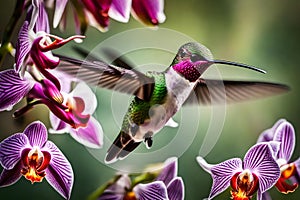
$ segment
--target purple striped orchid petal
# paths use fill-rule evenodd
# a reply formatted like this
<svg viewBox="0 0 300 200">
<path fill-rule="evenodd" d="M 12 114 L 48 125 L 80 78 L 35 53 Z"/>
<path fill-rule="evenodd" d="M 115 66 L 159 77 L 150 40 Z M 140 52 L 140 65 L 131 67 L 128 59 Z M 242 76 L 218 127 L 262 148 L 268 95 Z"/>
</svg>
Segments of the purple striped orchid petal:
<svg viewBox="0 0 300 200">
<path fill-rule="evenodd" d="M 67 0 L 56 0 L 55 11 L 53 19 L 53 27 L 56 28 L 61 20 L 63 14 L 67 3 L 69 1 Z"/>
<path fill-rule="evenodd" d="M 78 83 L 70 95 L 74 97 L 78 97 L 82 98 L 84 105 L 81 106 L 84 106 L 84 110 L 83 110 L 82 114 L 93 114 L 95 111 L 97 107 L 97 99 L 95 95 L 91 89 L 88 85 L 82 82 Z"/>
<path fill-rule="evenodd" d="M 259 143 L 250 148 L 246 154 L 244 158 L 244 169 L 248 169 L 258 177 L 259 181 L 259 189 L 261 193 L 263 193 L 272 187 L 277 181 L 280 176 L 280 169 L 273 156 L 273 150 L 269 143 Z"/>
<path fill-rule="evenodd" d="M 156 26 L 157 25 L 164 22 L 166 18 L 164 12 L 163 13 L 164 5 L 164 0 L 142 0 L 144 1 L 136 0 L 132 0 L 132 13 L 134 17 L 135 18 L 145 24 L 148 25 Z"/>
<path fill-rule="evenodd" d="M 31 48 L 31 42 L 29 36 L 28 21 L 25 21 L 21 28 L 19 33 L 18 38 L 16 45 L 15 65 L 14 68 L 17 73 L 20 72 L 21 68 L 25 67 L 27 67 L 23 64 Z"/>
<path fill-rule="evenodd" d="M 284 122 L 286 122 L 286 120 L 284 119 L 279 119 L 273 126 L 273 127 L 266 130 L 261 133 L 257 141 L 257 143 L 262 142 L 267 142 L 272 141 L 274 137 L 275 131 L 278 127 L 278 126 Z"/>
<path fill-rule="evenodd" d="M 284 159 L 286 162 L 287 163 L 290 159 L 293 153 L 295 146 L 295 132 L 293 127 L 289 122 L 285 121 L 278 126 L 275 131 L 274 140 L 280 142 L 280 149 L 277 156 L 277 159 Z"/>
<path fill-rule="evenodd" d="M 272 153 L 273 158 L 276 160 L 276 157 L 280 149 L 280 142 L 275 141 L 272 141 L 268 142 L 270 149 Z M 266 142 L 261 142 L 264 143 Z"/>
<path fill-rule="evenodd" d="M 243 171 L 241 159 L 237 158 L 235 158 L 228 160 L 216 165 L 212 165 L 207 163 L 201 156 L 197 157 L 197 161 L 202 168 L 206 171 L 212 175 L 213 181 L 212 188 L 210 193 L 209 198 L 213 198 L 228 188 L 230 184 L 231 179 L 233 175 L 239 172 Z"/>
<path fill-rule="evenodd" d="M 176 157 L 172 157 L 172 158 L 167 159 L 164 164 L 164 166 L 162 170 L 156 179 L 158 181 L 162 181 L 167 185 L 177 176 L 178 166 L 178 159 Z"/>
<path fill-rule="evenodd" d="M 4 187 L 9 186 L 13 184 L 18 181 L 21 177 L 22 176 L 20 172 L 22 168 L 22 164 L 21 161 L 17 161 L 19 162 L 13 168 L 9 170 L 4 168 L 0 176 L 0 187 Z"/>
<path fill-rule="evenodd" d="M 109 16 L 114 19 L 120 22 L 127 23 L 129 20 L 130 16 L 130 12 L 131 8 L 132 0 L 126 0 L 128 1 L 120 0 L 112 0 L 112 3 L 108 13 Z"/>
<path fill-rule="evenodd" d="M 28 125 L 25 129 L 23 133 L 27 136 L 28 139 L 31 146 L 34 147 L 36 146 L 41 147 L 44 145 L 47 140 L 48 136 L 47 134 L 47 130 L 44 124 L 39 121 L 37 121 Z"/>
<path fill-rule="evenodd" d="M 80 127 L 76 129 L 70 129 L 70 135 L 78 142 L 90 148 L 102 148 L 103 142 L 103 132 L 102 128 L 100 124 L 95 118 L 91 117 L 86 127 Z"/>
<path fill-rule="evenodd" d="M 167 200 L 168 198 L 167 193 L 167 189 L 165 185 L 162 181 L 157 181 L 147 184 L 139 184 L 134 187 L 133 190 L 138 200 Z"/>
<path fill-rule="evenodd" d="M 29 92 L 33 85 L 27 80 L 26 79 L 22 80 L 17 73 L 13 70 L 6 70 L 1 72 L 0 73 L 0 111 L 7 110 L 9 110 L 23 98 Z"/>
<path fill-rule="evenodd" d="M 218 164 L 211 167 L 211 173 L 213 180 L 212 188 L 210 192 L 209 198 L 213 198 L 225 190 L 230 186 L 230 182 L 233 175 L 237 173 L 242 171 L 242 163 L 241 159 L 237 158 L 232 158 L 234 159 L 230 159 Z M 205 160 L 202 161 L 198 159 L 198 161 L 201 167 L 206 164 Z"/>
<path fill-rule="evenodd" d="M 196 158 L 196 159 L 198 163 L 202 168 L 204 170 L 208 173 L 211 174 L 211 168 L 215 165 L 209 164 L 205 161 L 203 157 L 199 156 L 197 157 Z"/>
<path fill-rule="evenodd" d="M 10 170 L 14 168 L 16 164 L 20 161 L 21 157 L 21 153 L 24 148 L 29 145 L 29 143 L 28 139 L 24 134 L 20 133 L 16 133 L 2 141 L 0 144 L 0 162 L 4 169 Z"/>
<path fill-rule="evenodd" d="M 171 181 L 167 187 L 168 196 L 169 200 L 183 200 L 184 198 L 184 185 L 183 181 L 181 177 L 177 177 Z"/>
<path fill-rule="evenodd" d="M 68 199 L 70 198 L 72 188 L 74 180 L 73 170 L 72 169 L 71 165 L 67 159 L 62 153 L 56 146 L 55 144 L 49 141 L 48 140 L 43 148 L 43 150 L 47 150 L 51 155 L 51 160 L 46 170 L 46 174 L 45 178 L 54 189 L 65 198 Z"/>
</svg>

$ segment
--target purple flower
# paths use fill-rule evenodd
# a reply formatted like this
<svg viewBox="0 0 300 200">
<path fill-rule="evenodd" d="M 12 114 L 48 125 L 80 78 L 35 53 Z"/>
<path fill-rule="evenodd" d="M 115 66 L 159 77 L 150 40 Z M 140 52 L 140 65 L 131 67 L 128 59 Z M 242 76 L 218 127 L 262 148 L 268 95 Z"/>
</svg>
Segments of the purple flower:
<svg viewBox="0 0 300 200">
<path fill-rule="evenodd" d="M 13 106 L 23 99 L 29 92 L 32 88 L 34 84 L 34 83 L 26 79 L 21 79 L 17 73 L 13 70 L 8 70 L 0 72 L 0 111 L 9 110 L 11 110 Z"/>
<path fill-rule="evenodd" d="M 127 23 L 130 17 L 130 11 L 132 11 L 133 16 L 138 20 L 146 25 L 151 26 L 156 26 L 160 23 L 164 22 L 166 17 L 163 11 L 164 7 L 164 1 L 162 0 L 104 0 L 92 1 L 94 0 L 80 0 L 72 2 L 75 9 L 74 12 L 75 22 L 76 26 L 76 30 L 80 30 L 80 32 L 84 32 L 86 28 L 87 24 L 93 26 L 101 31 L 107 31 L 110 22 L 110 18 L 120 22 Z"/>
<path fill-rule="evenodd" d="M 164 12 L 163 13 L 164 5 L 164 1 L 162 0 L 132 0 L 132 13 L 135 18 L 140 21 L 146 25 L 155 26 L 159 24 L 164 22 L 166 18 Z"/>
<path fill-rule="evenodd" d="M 147 183 L 142 183 L 138 182 L 136 183 L 132 183 L 128 175 L 123 175 L 119 178 L 117 182 L 107 188 L 103 193 L 97 200 L 119 199 L 117 200 L 127 199 L 134 200 L 138 199 L 143 200 L 184 200 L 184 186 L 183 181 L 181 177 L 177 177 L 177 158 L 170 158 L 164 162 L 164 167 L 157 177 L 155 178 L 153 182 Z"/>
<path fill-rule="evenodd" d="M 76 128 L 73 127 L 69 124 L 59 118 L 52 113 L 50 113 L 50 121 L 53 129 L 49 129 L 51 133 L 63 133 L 68 132 L 75 140 L 84 145 L 91 148 L 101 148 L 103 143 L 103 131 L 101 126 L 99 122 L 95 118 L 91 116 L 95 111 L 97 106 L 97 100 L 95 95 L 92 91 L 87 85 L 83 83 L 79 83 L 74 89 L 71 93 L 63 93 L 64 97 L 66 101 L 66 105 L 70 106 L 73 105 L 76 109 L 73 111 L 75 116 L 83 115 L 89 115 L 90 117 L 84 126 L 80 126 Z"/>
<path fill-rule="evenodd" d="M 132 12 L 133 17 L 142 23 L 148 26 L 156 26 L 159 24 L 164 22 L 166 18 L 164 12 L 163 13 L 164 5 L 164 0 L 130 0 L 126 1 L 118 0 L 112 0 L 112 3 L 108 13 L 109 17 L 110 17 L 118 21 L 126 23 L 129 19 L 130 13 L 130 7 Z"/>
<path fill-rule="evenodd" d="M 93 26 L 97 28 L 101 31 L 106 31 L 109 24 L 109 19 L 108 12 L 110 7 L 112 3 L 112 0 L 101 0 L 97 1 L 89 0 L 81 0 L 81 2 L 84 6 L 85 10 L 84 11 L 89 23 Z"/>
<path fill-rule="evenodd" d="M 84 38 L 84 36 L 76 35 L 65 39 L 49 34 L 49 29 L 48 18 L 43 2 L 38 0 L 34 0 L 27 14 L 27 17 L 23 25 L 20 30 L 16 46 L 15 67 L 15 72 L 21 72 L 21 77 L 29 64 L 29 66 L 34 65 L 45 77 L 49 79 L 56 84 L 57 88 L 58 87 L 56 78 L 50 74 L 46 69 L 52 69 L 56 67 L 59 63 L 59 58 L 52 55 L 51 51 L 60 47 L 72 40 L 78 41 L 78 39 Z M 54 38 L 54 41 L 50 40 Z"/>
<path fill-rule="evenodd" d="M 275 186 L 276 186 L 279 191 L 285 194 L 290 192 L 294 192 L 298 186 L 300 182 L 300 158 L 293 162 L 290 161 L 295 147 L 295 132 L 293 127 L 290 123 L 283 119 L 280 119 L 275 123 L 273 127 L 269 129 L 264 131 L 259 137 L 258 142 L 266 142 L 271 141 L 280 142 L 279 150 L 277 154 L 275 154 L 275 158 L 280 168 L 281 175 Z"/>
<path fill-rule="evenodd" d="M 201 157 L 197 157 L 197 161 L 202 168 L 209 173 L 210 173 L 213 179 L 213 183 L 210 194 L 208 200 L 213 198 L 225 190 L 230 186 L 232 187 L 231 193 L 232 199 L 237 200 L 246 200 L 251 199 L 253 195 L 257 192 L 257 199 L 260 200 L 262 199 L 262 194 L 272 187 L 277 181 L 280 176 L 280 170 L 276 162 L 273 157 L 276 152 L 277 152 L 279 144 L 277 143 L 259 143 L 250 148 L 246 154 L 243 161 L 241 159 L 237 158 L 230 159 L 218 164 L 214 165 L 209 164 Z"/>
<path fill-rule="evenodd" d="M 73 171 L 69 162 L 55 144 L 50 141 L 47 141 L 47 131 L 45 126 L 41 122 L 37 121 L 27 126 L 23 133 L 16 133 L 4 140 L 0 144 L 0 162 L 3 168 L 4 168 L 0 176 L 0 186 L 3 187 L 11 185 L 18 181 L 22 175 L 32 183 L 41 182 L 44 177 L 54 189 L 65 198 L 69 200 L 73 184 Z"/>
<path fill-rule="evenodd" d="M 26 72 L 24 79 L 21 79 L 17 73 L 13 70 L 8 70 L 0 72 L 0 111 L 10 109 L 22 99 L 26 98 L 28 104 L 16 111 L 13 116 L 17 117 L 23 114 L 37 105 L 41 104 L 46 105 L 57 118 L 52 117 L 51 120 L 53 126 L 55 130 L 61 130 L 65 127 L 64 131 L 69 130 L 72 136 L 78 141 L 90 147 L 98 148 L 102 146 L 102 138 L 103 132 L 100 124 L 91 116 L 95 110 L 97 105 L 96 97 L 87 86 L 82 86 L 83 82 L 79 84 L 72 93 L 69 94 L 61 92 L 59 90 L 52 82 L 47 79 L 43 79 L 38 82 L 31 79 Z"/>
</svg>

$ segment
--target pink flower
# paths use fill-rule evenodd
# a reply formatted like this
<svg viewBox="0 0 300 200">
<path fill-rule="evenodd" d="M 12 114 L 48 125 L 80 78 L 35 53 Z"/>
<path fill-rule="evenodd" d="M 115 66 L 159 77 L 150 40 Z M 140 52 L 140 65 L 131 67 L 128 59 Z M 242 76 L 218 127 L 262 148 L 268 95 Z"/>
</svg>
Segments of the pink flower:
<svg viewBox="0 0 300 200">
<path fill-rule="evenodd" d="M 51 120 L 54 130 L 68 130 L 75 139 L 81 143 L 90 147 L 99 148 L 102 146 L 102 142 L 103 132 L 100 124 L 91 116 L 95 110 L 97 105 L 96 97 L 88 87 L 82 83 L 79 83 L 72 93 L 68 94 L 60 91 L 53 82 L 47 79 L 41 79 L 39 82 L 35 81 L 26 73 L 24 78 L 22 80 L 14 70 L 7 70 L 0 72 L 0 110 L 9 110 L 22 99 L 26 97 L 27 103 L 25 106 L 14 112 L 14 116 L 17 117 L 22 115 L 37 105 L 42 104 L 47 106 L 51 112 L 56 118 L 51 115 Z"/>
<path fill-rule="evenodd" d="M 73 1 L 74 15 L 77 33 L 84 33 L 88 24 L 96 28 L 101 31 L 107 31 L 110 23 L 110 18 L 120 22 L 127 23 L 130 17 L 130 11 L 135 18 L 144 24 L 150 26 L 156 26 L 165 21 L 166 17 L 163 11 L 164 7 L 164 1 L 162 0 L 102 0 L 80 0 L 76 1 Z M 66 15 L 66 11 L 62 18 L 62 22 L 64 25 Z M 54 24 L 57 26 L 58 22 L 57 19 Z"/>
</svg>

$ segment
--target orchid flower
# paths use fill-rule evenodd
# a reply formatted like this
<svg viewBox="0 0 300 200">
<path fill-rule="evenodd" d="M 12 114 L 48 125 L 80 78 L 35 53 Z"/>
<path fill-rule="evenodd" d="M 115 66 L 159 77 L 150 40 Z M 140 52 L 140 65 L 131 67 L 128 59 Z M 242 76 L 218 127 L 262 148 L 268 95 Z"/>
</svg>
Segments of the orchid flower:
<svg viewBox="0 0 300 200">
<path fill-rule="evenodd" d="M 47 141 L 47 129 L 41 122 L 37 121 L 27 126 L 23 133 L 17 133 L 12 135 L 0 143 L 0 164 L 3 166 L 3 170 L 0 176 L 0 186 L 3 187 L 11 185 L 18 181 L 23 176 L 32 183 L 40 182 L 45 178 L 52 187 L 61 195 L 66 199 L 70 198 L 73 182 L 73 170 L 68 160 L 52 141 Z"/>
<path fill-rule="evenodd" d="M 134 200 L 138 199 L 143 200 L 184 200 L 184 186 L 183 181 L 181 177 L 177 177 L 177 158 L 170 158 L 165 161 L 164 166 L 162 170 L 155 179 L 151 181 L 147 180 L 147 183 L 141 183 L 141 181 L 134 182 L 136 181 L 131 182 L 129 176 L 124 174 L 113 184 L 108 187 L 98 199 L 98 200 L 119 199 L 127 199 Z"/>
<path fill-rule="evenodd" d="M 134 17 L 134 18 L 138 20 L 146 25 L 151 26 L 155 26 L 159 24 L 164 22 L 166 18 L 164 12 L 163 13 L 164 5 L 164 1 L 162 0 L 142 0 L 144 1 L 138 0 L 132 0 L 132 13 Z"/>
<path fill-rule="evenodd" d="M 12 109 L 11 108 L 25 97 L 27 101 L 27 105 L 14 112 L 14 116 L 17 117 L 23 114 L 37 105 L 41 104 L 46 105 L 55 116 L 69 125 L 69 130 L 72 131 L 71 135 L 78 141 L 90 147 L 97 148 L 101 147 L 102 143 L 103 132 L 101 126 L 91 115 L 95 110 L 97 104 L 95 96 L 87 87 L 78 87 L 77 91 L 82 91 L 81 93 L 77 92 L 75 96 L 61 93 L 53 83 L 47 79 L 43 79 L 38 82 L 31 79 L 26 72 L 24 79 L 21 79 L 17 73 L 13 70 L 8 70 L 0 72 L 0 111 Z M 65 124 L 60 121 L 52 118 L 52 124 L 56 130 L 61 129 L 62 125 L 58 127 L 54 124 Z"/>
<path fill-rule="evenodd" d="M 235 200 L 247 200 L 251 199 L 253 195 L 257 192 L 257 200 L 262 200 L 262 194 L 272 187 L 276 183 L 280 176 L 280 171 L 279 167 L 273 157 L 275 153 L 277 153 L 279 147 L 278 143 L 272 142 L 274 143 L 260 143 L 255 145 L 249 149 L 245 156 L 243 161 L 239 158 L 235 158 L 227 160 L 221 163 L 214 165 L 209 164 L 201 157 L 197 157 L 197 161 L 202 168 L 209 173 L 210 173 L 213 179 L 213 184 L 208 199 L 212 199 L 213 198 L 231 186 L 231 198 Z"/>
<path fill-rule="evenodd" d="M 48 72 L 47 69 L 52 69 L 56 67 L 59 63 L 59 58 L 52 55 L 51 51 L 60 47 L 72 40 L 79 42 L 80 39 L 84 38 L 84 36 L 78 35 L 72 36 L 66 39 L 63 39 L 57 36 L 49 34 L 49 30 L 48 17 L 43 2 L 38 0 L 33 0 L 28 12 L 27 17 L 25 21 L 20 30 L 16 46 L 15 67 L 15 72 L 21 72 L 22 77 L 28 65 L 30 66 L 34 65 L 45 77 L 53 82 L 59 88 L 58 82 L 55 77 Z M 50 40 L 54 38 L 54 41 Z"/>
<path fill-rule="evenodd" d="M 148 26 L 156 26 L 159 24 L 164 22 L 166 18 L 164 12 L 163 13 L 164 5 L 164 0 L 130 0 L 126 1 L 118 0 L 112 0 L 112 2 L 110 8 L 108 12 L 109 17 L 110 17 L 118 21 L 123 22 L 125 23 L 129 21 L 130 9 L 131 8 L 131 12 L 134 18 L 144 24 Z"/>
<path fill-rule="evenodd" d="M 72 127 L 72 126 L 50 112 L 50 121 L 53 128 L 50 129 L 50 133 L 63 133 L 68 132 L 75 140 L 84 145 L 91 148 L 101 148 L 103 141 L 103 131 L 101 126 L 99 122 L 91 115 L 95 112 L 97 105 L 97 100 L 95 95 L 89 87 L 85 83 L 81 82 L 76 86 L 72 92 L 66 93 L 62 92 L 65 100 L 65 104 L 69 106 L 69 109 L 75 108 L 73 112 L 75 116 L 81 116 L 85 117 L 85 115 L 90 116 L 88 120 L 84 126 L 80 126 L 77 128 Z"/>
<path fill-rule="evenodd" d="M 164 0 L 104 0 L 93 1 L 91 0 L 78 0 L 76 1 L 72 1 L 74 10 L 74 15 L 77 33 L 84 32 L 88 24 L 94 27 L 103 32 L 108 30 L 110 18 L 120 22 L 127 23 L 130 17 L 130 11 L 135 19 L 139 21 L 148 26 L 156 26 L 165 21 L 166 17 L 163 11 L 164 7 Z M 65 26 L 64 24 L 66 16 L 66 12 L 64 12 L 62 19 L 63 27 Z M 57 26 L 58 22 L 56 20 L 55 25 Z"/>
<path fill-rule="evenodd" d="M 273 141 L 280 142 L 279 152 L 275 154 L 275 158 L 280 168 L 281 175 L 275 186 L 281 192 L 285 194 L 292 192 L 294 192 L 300 183 L 300 158 L 293 162 L 290 161 L 292 155 L 295 148 L 295 132 L 293 127 L 290 123 L 283 119 L 280 119 L 275 123 L 273 127 L 263 132 L 259 137 L 258 142 L 264 142 Z"/>
</svg>

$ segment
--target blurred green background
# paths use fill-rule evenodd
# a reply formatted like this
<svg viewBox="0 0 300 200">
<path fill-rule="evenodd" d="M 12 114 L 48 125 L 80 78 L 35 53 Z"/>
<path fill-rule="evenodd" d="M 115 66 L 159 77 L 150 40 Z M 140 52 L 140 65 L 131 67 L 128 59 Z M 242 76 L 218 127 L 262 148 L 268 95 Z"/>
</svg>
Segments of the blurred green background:
<svg viewBox="0 0 300 200">
<path fill-rule="evenodd" d="M 299 155 L 300 109 L 299 103 L 300 85 L 300 66 L 299 62 L 300 48 L 300 18 L 299 14 L 300 6 L 300 1 L 294 0 L 285 1 L 275 0 L 248 0 L 234 1 L 230 0 L 218 1 L 190 0 L 185 1 L 177 0 L 165 0 L 165 6 L 166 22 L 160 25 L 161 28 L 172 29 L 187 35 L 208 47 L 212 52 L 215 58 L 243 62 L 260 67 L 267 71 L 266 75 L 259 74 L 248 70 L 243 70 L 235 68 L 219 67 L 223 77 L 233 79 L 261 80 L 284 83 L 291 87 L 291 91 L 286 94 L 260 100 L 235 104 L 227 106 L 226 119 L 222 133 L 213 149 L 206 157 L 208 163 L 218 163 L 233 157 L 243 157 L 246 152 L 256 141 L 259 134 L 264 130 L 271 127 L 278 119 L 285 118 L 294 125 L 297 137 L 296 147 L 292 160 L 297 159 Z M 75 142 L 68 134 L 63 135 L 50 135 L 49 137 L 64 153 L 72 164 L 75 175 L 75 180 L 71 200 L 84 199 L 99 186 L 111 178 L 116 171 L 98 161 L 81 145 Z M 210 107 L 200 107 L 199 131 L 192 144 L 179 159 L 179 174 L 185 182 L 185 189 L 186 199 L 202 199 L 208 197 L 212 182 L 211 177 L 198 166 L 195 159 L 199 152 L 200 146 L 210 119 Z M 22 177 L 17 183 L 9 187 L 0 189 L 0 199 L 61 199 L 60 195 L 53 190 L 46 181 L 32 185 Z M 38 119 L 48 124 L 48 110 L 42 106 L 35 109 L 20 119 L 16 120 L 11 117 L 12 112 L 0 112 L 0 141 L 14 133 L 20 132 L 31 122 Z M 89 26 L 84 42 L 80 44 L 87 49 L 93 49 L 97 44 L 113 35 L 130 29 L 144 27 L 131 17 L 129 23 L 123 24 L 112 20 L 108 32 L 102 33 Z M 99 105 L 97 116 L 101 122 L 105 133 L 107 133 L 109 138 L 114 138 L 118 129 L 112 119 L 110 108 L 110 99 L 101 98 L 102 91 L 98 92 Z M 16 1 L 0 1 L 0 36 L 2 36 L 4 28 L 10 17 Z M 279 194 L 274 188 L 270 191 L 273 199 L 300 199 L 300 190 L 288 195 Z M 63 34 L 58 30 L 52 30 L 52 33 L 64 37 L 74 34 L 73 18 L 69 15 L 70 19 L 66 30 Z M 56 52 L 74 56 L 79 56 L 70 48 L 76 43 L 72 43 L 65 46 Z M 170 134 L 160 134 L 154 140 L 154 144 L 162 145 L 169 140 Z M 230 199 L 230 194 L 228 190 L 215 199 Z M 8 56 L 5 62 L 5 67 L 11 68 L 14 60 Z M 18 30 L 17 28 L 14 33 L 14 45 Z M 164 133 L 172 129 L 163 129 Z M 198 124 L 191 124 L 190 126 L 198 126 Z M 167 59 L 166 64 L 172 61 Z M 146 147 L 140 147 L 141 151 Z"/>
</svg>

